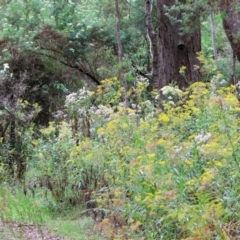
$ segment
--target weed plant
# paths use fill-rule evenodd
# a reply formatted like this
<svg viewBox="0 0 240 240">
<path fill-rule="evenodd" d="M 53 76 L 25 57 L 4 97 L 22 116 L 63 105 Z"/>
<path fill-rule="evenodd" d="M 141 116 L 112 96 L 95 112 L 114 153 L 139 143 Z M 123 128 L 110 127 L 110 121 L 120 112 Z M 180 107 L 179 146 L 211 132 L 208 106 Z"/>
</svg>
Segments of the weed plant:
<svg viewBox="0 0 240 240">
<path fill-rule="evenodd" d="M 175 103 L 166 99 L 161 110 L 154 109 L 143 112 L 146 101 L 135 103 L 138 107 L 127 109 L 115 104 L 115 110 L 104 113 L 95 114 L 87 113 L 91 118 L 91 130 L 92 136 L 84 137 L 76 144 L 70 125 L 66 121 L 56 125 L 52 124 L 47 128 L 42 130 L 42 138 L 33 140 L 34 144 L 29 161 L 29 168 L 26 175 L 28 180 L 30 176 L 36 175 L 36 181 L 42 181 L 42 185 L 49 189 L 58 203 L 64 201 L 75 200 L 82 205 L 95 200 L 94 211 L 104 211 L 100 219 L 95 215 L 97 227 L 105 238 L 125 239 L 137 239 L 141 238 L 158 239 L 209 239 L 216 237 L 223 239 L 227 239 L 236 234 L 240 211 L 238 203 L 240 155 L 238 130 L 240 109 L 234 86 L 222 87 L 213 83 L 196 82 L 183 92 L 177 91 L 180 95 Z M 110 105 L 105 104 L 101 109 L 109 109 Z"/>
<path fill-rule="evenodd" d="M 239 124 L 240 109 L 236 87 L 222 82 L 221 75 L 217 70 L 209 74 L 213 66 L 199 53 L 200 62 L 204 65 L 200 68 L 211 78 L 204 82 L 196 82 L 183 91 L 171 86 L 163 89 L 162 93 L 165 100 L 161 100 L 161 108 L 153 107 L 160 99 L 156 92 L 152 92 L 152 100 L 146 100 L 148 82 L 142 79 L 132 86 L 128 93 L 130 98 L 130 108 L 124 108 L 121 103 L 122 89 L 115 78 L 104 80 L 102 85 L 93 93 L 83 89 L 67 98 L 66 107 L 67 118 L 63 121 L 50 123 L 49 127 L 41 129 L 41 137 L 36 137 L 28 132 L 27 169 L 25 176 L 25 187 L 27 192 L 35 193 L 40 191 L 39 199 L 46 199 L 48 209 L 60 211 L 70 205 L 77 209 L 74 219 L 79 219 L 86 213 L 95 219 L 94 229 L 101 232 L 101 236 L 107 239 L 230 239 L 239 235 L 238 228 L 240 219 L 238 202 L 240 188 L 238 182 L 240 177 Z M 37 222 L 43 221 L 33 202 L 20 204 L 10 208 L 8 206 L 15 199 L 8 201 L 2 196 L 1 207 L 4 218 L 12 218 L 16 215 L 25 221 L 32 221 L 33 214 Z"/>
</svg>

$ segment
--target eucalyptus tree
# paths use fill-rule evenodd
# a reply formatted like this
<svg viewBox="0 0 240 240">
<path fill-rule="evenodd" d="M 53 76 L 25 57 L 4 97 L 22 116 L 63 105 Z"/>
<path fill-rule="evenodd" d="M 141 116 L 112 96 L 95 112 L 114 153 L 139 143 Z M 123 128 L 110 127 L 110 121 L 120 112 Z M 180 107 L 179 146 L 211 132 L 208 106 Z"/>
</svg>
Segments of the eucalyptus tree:
<svg viewBox="0 0 240 240">
<path fill-rule="evenodd" d="M 166 11 L 165 14 L 170 18 L 172 23 L 181 23 L 181 27 L 183 28 L 184 32 L 190 32 L 192 33 L 197 30 L 195 26 L 199 27 L 199 23 L 205 19 L 210 16 L 212 24 L 212 30 L 213 47 L 215 59 L 218 58 L 216 48 L 214 45 L 215 41 L 214 40 L 214 20 L 213 15 L 216 13 L 220 13 L 222 17 L 222 21 L 224 30 L 226 34 L 232 49 L 233 55 L 232 60 L 233 64 L 231 77 L 232 83 L 236 83 L 235 74 L 235 57 L 240 61 L 240 40 L 239 36 L 240 22 L 240 0 L 211 0 L 213 1 L 205 0 L 197 0 L 195 1 L 166 1 L 165 6 Z"/>
<path fill-rule="evenodd" d="M 185 13 L 183 8 L 171 13 L 174 13 L 174 22 L 169 18 L 170 14 L 166 10 L 173 10 L 175 0 L 157 0 L 155 5 L 153 0 L 146 0 L 146 19 L 147 33 L 150 45 L 150 49 L 152 58 L 152 75 L 154 88 L 159 89 L 171 83 L 175 83 L 181 87 L 185 87 L 190 83 L 201 79 L 198 72 L 194 70 L 194 65 L 199 65 L 199 61 L 197 59 L 197 52 L 201 51 L 201 45 L 200 22 L 198 21 L 194 28 L 187 32 L 183 31 L 182 19 Z M 157 12 L 156 15 L 156 19 L 157 27 L 154 27 L 153 20 L 153 11 Z M 184 71 L 180 71 L 180 69 L 184 69 Z"/>
<path fill-rule="evenodd" d="M 118 0 L 115 0 L 116 16 L 116 34 L 118 49 L 118 57 L 120 66 L 119 69 L 119 75 L 120 81 L 121 81 L 124 88 L 124 103 L 127 108 L 129 106 L 128 93 L 128 84 L 126 78 L 124 74 L 124 70 L 121 65 L 123 61 L 123 56 L 124 56 L 122 44 L 121 37 L 121 27 L 120 29 L 121 21 L 121 15 L 120 11 L 119 2 Z"/>
<path fill-rule="evenodd" d="M 236 84 L 235 69 L 235 58 L 237 57 L 238 61 L 240 61 L 240 0 L 226 1 L 221 0 L 220 5 L 221 10 L 225 13 L 223 17 L 223 25 L 224 29 L 232 48 L 233 52 L 233 60 L 232 79 L 232 83 Z"/>
</svg>

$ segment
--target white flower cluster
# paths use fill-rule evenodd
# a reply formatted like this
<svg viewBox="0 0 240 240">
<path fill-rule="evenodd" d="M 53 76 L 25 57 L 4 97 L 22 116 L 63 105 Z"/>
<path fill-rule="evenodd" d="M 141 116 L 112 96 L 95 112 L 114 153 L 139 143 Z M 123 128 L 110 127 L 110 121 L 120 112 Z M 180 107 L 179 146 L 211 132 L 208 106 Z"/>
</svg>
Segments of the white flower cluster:
<svg viewBox="0 0 240 240">
<path fill-rule="evenodd" d="M 53 115 L 55 119 L 59 120 L 63 120 L 63 119 L 67 118 L 67 114 L 65 114 L 62 110 L 58 110 L 58 111 L 52 113 L 52 115 Z"/>
<path fill-rule="evenodd" d="M 9 72 L 9 64 L 8 63 L 4 63 L 3 66 L 3 70 L 0 70 L 0 77 L 4 77 L 8 76 L 12 77 L 12 73 Z"/>
<path fill-rule="evenodd" d="M 78 97 L 77 93 L 72 93 L 68 95 L 67 94 L 66 99 L 65 105 L 67 108 L 68 104 L 69 104 L 73 103 L 77 101 L 77 95 Z"/>
<path fill-rule="evenodd" d="M 164 86 L 164 87 L 160 89 L 162 93 L 162 94 L 168 102 L 169 104 L 174 106 L 176 101 L 178 101 L 180 96 L 181 96 L 183 92 L 178 88 L 176 87 L 171 86 L 167 85 L 169 86 Z M 155 100 L 158 101 L 160 97 L 160 94 L 158 94 L 157 96 L 156 94 Z"/>
<path fill-rule="evenodd" d="M 183 147 L 181 146 L 174 146 L 174 150 L 175 154 L 179 154 L 183 149 Z"/>
<path fill-rule="evenodd" d="M 141 113 L 142 111 L 142 106 L 138 104 L 134 103 L 131 103 L 129 107 L 134 110 L 136 110 L 136 113 Z M 124 102 L 121 102 L 117 105 L 119 105 L 119 107 L 125 108 L 125 103 Z"/>
<path fill-rule="evenodd" d="M 197 135 L 194 139 L 195 140 L 197 144 L 199 144 L 203 143 L 203 144 L 207 143 L 210 139 L 212 135 L 210 134 L 212 133 L 209 133 L 205 134 L 201 134 Z"/>
<path fill-rule="evenodd" d="M 215 93 L 215 91 L 222 87 L 224 87 L 228 85 L 229 84 L 225 79 L 221 79 L 221 77 L 217 76 L 213 76 L 210 82 L 211 89 L 212 93 Z"/>
<path fill-rule="evenodd" d="M 88 112 L 91 117 L 91 129 L 90 127 L 91 136 L 92 136 L 96 135 L 96 131 L 97 129 L 105 124 L 114 118 L 115 114 L 114 115 L 114 110 L 111 108 L 107 107 L 103 105 L 100 105 L 96 106 L 92 106 L 88 111 Z"/>
<path fill-rule="evenodd" d="M 236 85 L 236 88 L 239 93 L 240 91 L 240 81 L 238 81 Z"/>
<path fill-rule="evenodd" d="M 10 64 L 6 63 L 4 64 L 3 65 L 3 71 L 5 72 L 9 70 L 9 65 Z"/>
<path fill-rule="evenodd" d="M 180 89 L 179 89 L 172 86 L 163 86 L 165 87 L 161 88 L 162 94 L 165 96 L 169 96 L 169 95 L 173 97 L 174 96 L 178 96 L 183 93 L 182 92 Z"/>
<path fill-rule="evenodd" d="M 139 83 L 139 82 L 149 84 L 149 80 L 147 78 L 140 75 L 137 75 L 136 78 L 136 82 Z"/>
<path fill-rule="evenodd" d="M 240 99 L 240 81 L 238 81 L 236 85 L 236 94 L 239 101 Z"/>
<path fill-rule="evenodd" d="M 104 117 L 108 116 L 113 113 L 113 112 L 112 108 L 109 108 L 103 105 L 98 105 L 97 107 L 93 106 L 90 108 L 90 112 L 91 112 L 97 115 L 104 116 Z"/>
<path fill-rule="evenodd" d="M 95 114 L 106 116 L 112 113 L 114 111 L 112 109 L 102 105 L 98 105 L 100 106 L 97 106 L 97 111 L 96 109 Z"/>
<path fill-rule="evenodd" d="M 79 89 L 79 91 L 75 93 L 72 93 L 66 96 L 66 101 L 65 105 L 73 103 L 78 102 L 87 98 L 92 94 L 92 92 L 88 90 L 84 87 L 81 89 Z"/>
<path fill-rule="evenodd" d="M 79 91 L 75 93 L 72 93 L 66 96 L 65 106 L 70 113 L 73 114 L 86 114 L 87 108 L 89 107 L 87 103 L 89 99 L 89 98 L 92 94 L 93 93 L 84 87 L 81 89 L 79 89 Z"/>
<path fill-rule="evenodd" d="M 135 112 L 140 113 L 141 113 L 142 109 L 142 108 L 139 104 L 133 103 L 131 105 L 132 110 L 133 109 L 138 111 Z"/>
</svg>

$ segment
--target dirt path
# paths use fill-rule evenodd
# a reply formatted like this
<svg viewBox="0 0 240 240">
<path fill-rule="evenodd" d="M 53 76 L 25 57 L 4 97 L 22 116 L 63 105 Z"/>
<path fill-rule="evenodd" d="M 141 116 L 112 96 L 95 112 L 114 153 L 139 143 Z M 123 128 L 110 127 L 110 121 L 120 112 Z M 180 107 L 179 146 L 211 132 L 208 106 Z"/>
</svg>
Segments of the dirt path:
<svg viewBox="0 0 240 240">
<path fill-rule="evenodd" d="M 55 235 L 51 233 L 43 226 L 37 226 L 32 224 L 28 224 L 8 223 L 4 223 L 0 220 L 0 239 L 3 240 L 20 240 L 18 239 L 25 240 L 66 240 L 66 239 L 57 235 Z"/>
</svg>

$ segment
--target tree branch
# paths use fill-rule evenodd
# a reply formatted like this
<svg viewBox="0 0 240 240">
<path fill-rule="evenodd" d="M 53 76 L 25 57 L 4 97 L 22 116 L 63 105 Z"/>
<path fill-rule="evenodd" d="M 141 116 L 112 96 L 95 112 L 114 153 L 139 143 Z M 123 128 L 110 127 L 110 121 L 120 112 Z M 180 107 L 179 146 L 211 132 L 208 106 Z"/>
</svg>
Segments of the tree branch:
<svg viewBox="0 0 240 240">
<path fill-rule="evenodd" d="M 80 64 L 70 64 L 50 54 L 40 52 L 32 51 L 30 52 L 32 52 L 54 60 L 68 67 L 75 69 L 84 74 L 92 80 L 95 84 L 99 85 L 101 84 L 100 82 L 95 76 L 88 72 L 84 71 L 84 69 L 82 69 Z"/>
</svg>

